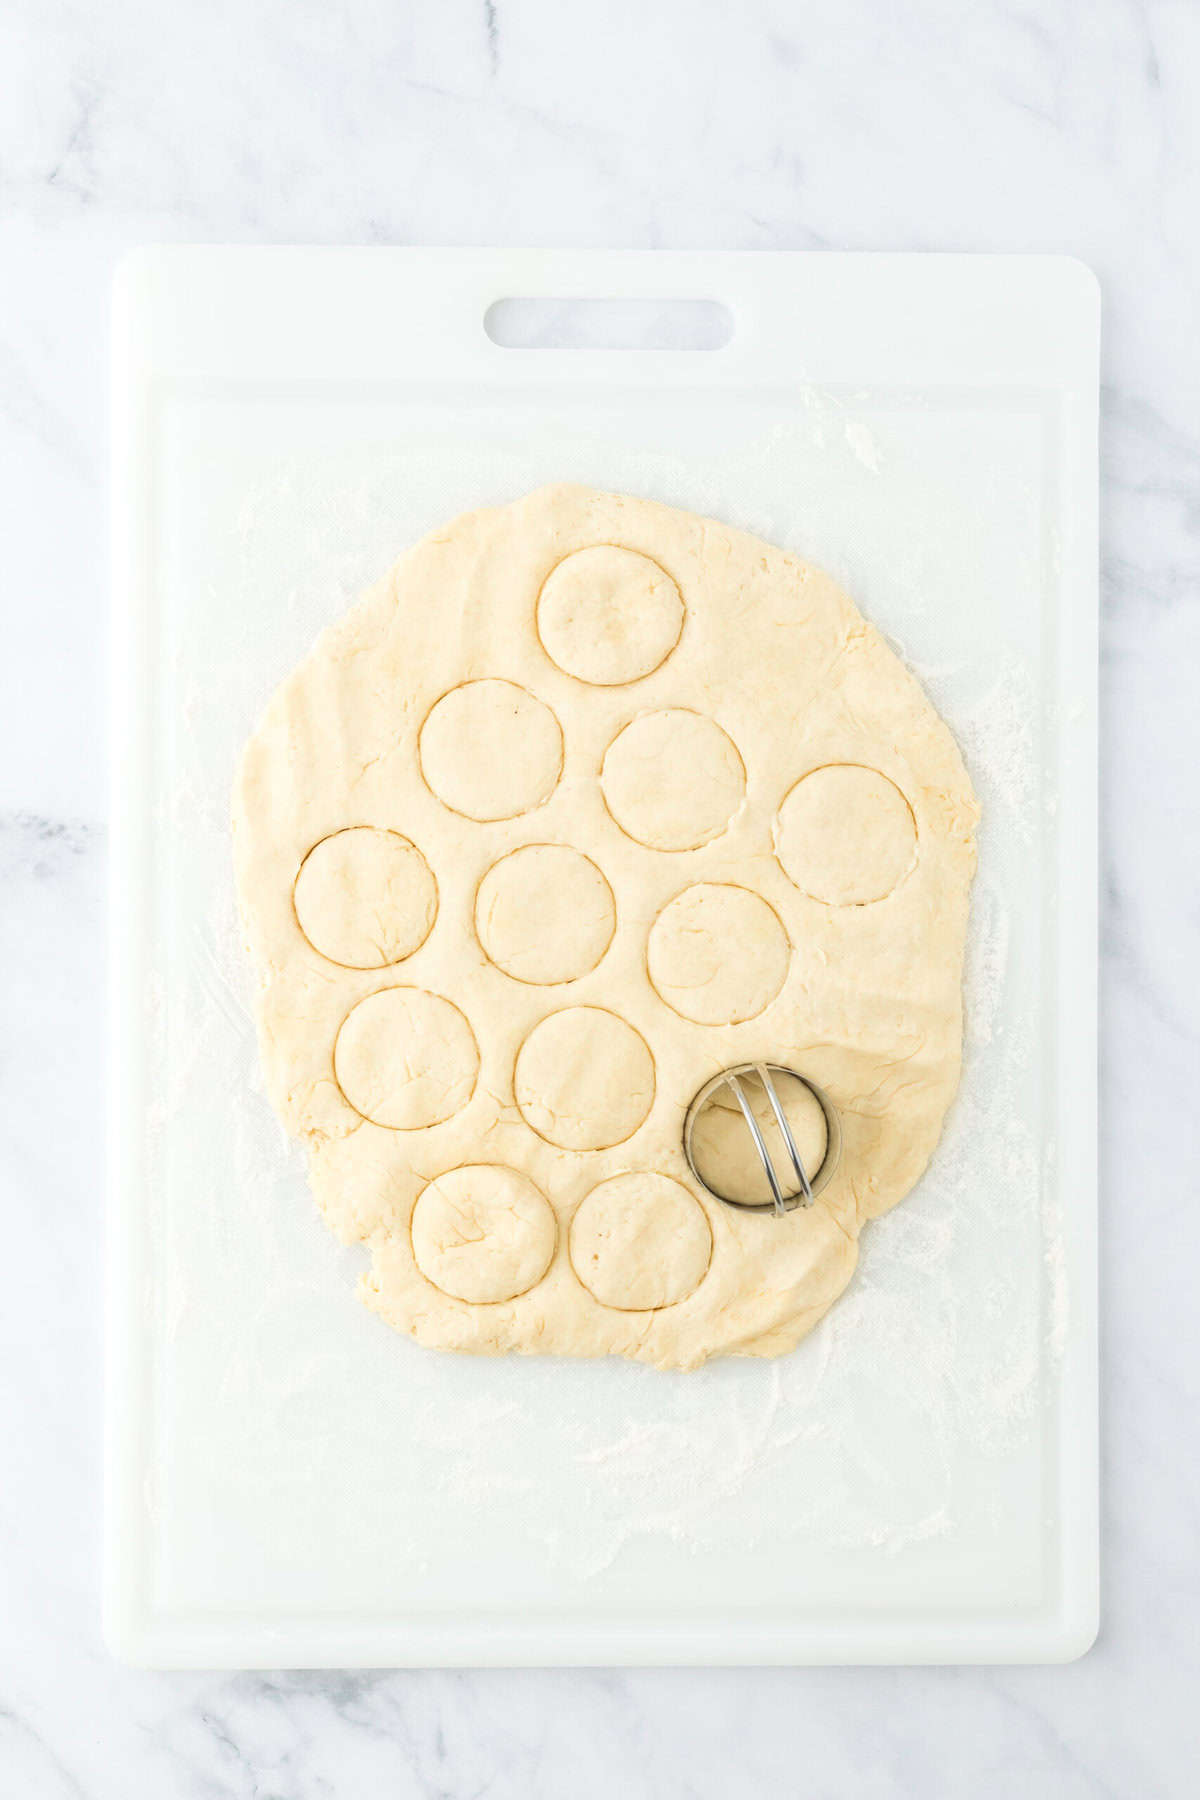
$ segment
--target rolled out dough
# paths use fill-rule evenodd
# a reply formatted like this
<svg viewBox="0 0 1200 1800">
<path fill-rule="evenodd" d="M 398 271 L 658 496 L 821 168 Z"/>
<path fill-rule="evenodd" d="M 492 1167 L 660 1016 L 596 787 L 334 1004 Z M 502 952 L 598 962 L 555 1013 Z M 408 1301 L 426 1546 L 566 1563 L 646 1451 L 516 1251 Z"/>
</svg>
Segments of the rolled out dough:
<svg viewBox="0 0 1200 1800">
<path fill-rule="evenodd" d="M 905 667 L 827 575 L 744 533 L 651 502 L 558 486 L 456 520 L 415 546 L 316 646 L 276 692 L 242 757 L 234 800 L 235 861 L 269 1095 L 286 1128 L 306 1143 L 313 1191 L 332 1230 L 371 1253 L 362 1296 L 389 1324 L 431 1347 L 489 1353 L 617 1354 L 688 1369 L 722 1352 L 772 1356 L 791 1349 L 845 1289 L 863 1223 L 903 1199 L 928 1163 L 960 1075 L 962 961 L 978 808 L 953 738 Z M 723 1206 L 691 1177 L 680 1141 L 689 1100 L 721 1068 L 758 1059 L 794 1067 L 818 1083 L 840 1109 L 841 1166 L 814 1206 L 782 1217 Z M 712 1155 L 736 1180 L 744 1149 L 732 1118 L 715 1120 Z"/>
</svg>

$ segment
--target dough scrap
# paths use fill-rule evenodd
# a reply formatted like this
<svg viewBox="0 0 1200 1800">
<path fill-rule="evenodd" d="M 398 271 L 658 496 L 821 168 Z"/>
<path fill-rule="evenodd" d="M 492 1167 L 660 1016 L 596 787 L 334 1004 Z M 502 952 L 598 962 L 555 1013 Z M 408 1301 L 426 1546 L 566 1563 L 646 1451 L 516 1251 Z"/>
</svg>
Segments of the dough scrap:
<svg viewBox="0 0 1200 1800">
<path fill-rule="evenodd" d="M 234 853 L 268 1094 L 287 1130 L 305 1142 L 313 1191 L 331 1230 L 371 1253 L 362 1297 L 389 1324 L 430 1347 L 482 1353 L 622 1354 L 666 1368 L 692 1368 L 719 1354 L 780 1355 L 812 1328 L 851 1279 L 862 1225 L 904 1198 L 932 1155 L 961 1072 L 961 970 L 979 811 L 954 740 L 909 672 L 831 579 L 786 552 L 724 525 L 639 499 L 559 486 L 452 521 L 409 550 L 280 685 L 243 753 L 234 794 Z M 838 1106 L 844 1147 L 836 1173 L 813 1207 L 786 1215 L 727 1207 L 697 1184 L 682 1155 L 682 1119 L 695 1092 L 722 1067 L 761 1060 L 800 1070 Z M 716 1119 L 714 1155 L 736 1182 L 755 1177 L 733 1120 Z"/>
</svg>

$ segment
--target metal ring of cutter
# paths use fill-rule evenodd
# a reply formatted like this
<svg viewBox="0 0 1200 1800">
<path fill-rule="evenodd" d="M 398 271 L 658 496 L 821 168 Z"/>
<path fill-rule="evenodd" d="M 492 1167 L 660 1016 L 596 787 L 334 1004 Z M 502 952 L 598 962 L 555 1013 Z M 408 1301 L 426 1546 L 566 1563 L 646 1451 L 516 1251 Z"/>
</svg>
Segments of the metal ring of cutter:
<svg viewBox="0 0 1200 1800">
<path fill-rule="evenodd" d="M 746 1210 L 763 1211 L 768 1204 L 730 1198 L 711 1187 L 698 1170 L 693 1154 L 693 1137 L 697 1117 L 718 1090 L 727 1086 L 734 1094 L 762 1164 L 771 1194 L 771 1206 L 776 1216 L 811 1205 L 833 1177 L 841 1157 L 842 1137 L 839 1115 L 826 1094 L 810 1079 L 787 1066 L 760 1062 L 733 1066 L 709 1080 L 694 1097 L 684 1121 L 683 1150 L 693 1176 L 708 1193 L 725 1204 Z M 771 1076 L 785 1074 L 805 1086 L 816 1099 L 824 1115 L 827 1137 L 824 1159 L 811 1178 L 804 1165 Z M 799 1190 L 785 1197 L 784 1186 L 743 1086 L 744 1078 L 754 1076 L 763 1089 L 789 1158 Z M 783 1177 L 791 1185 L 791 1174 Z"/>
</svg>

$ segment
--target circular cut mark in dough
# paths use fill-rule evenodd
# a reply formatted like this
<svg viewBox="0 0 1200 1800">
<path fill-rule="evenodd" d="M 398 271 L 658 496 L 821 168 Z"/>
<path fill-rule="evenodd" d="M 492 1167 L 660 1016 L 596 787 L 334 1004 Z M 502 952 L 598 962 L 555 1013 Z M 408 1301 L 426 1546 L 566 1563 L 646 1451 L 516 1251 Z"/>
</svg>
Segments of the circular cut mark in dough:
<svg viewBox="0 0 1200 1800">
<path fill-rule="evenodd" d="M 761 1013 L 779 993 L 787 974 L 791 947 L 785 930 L 771 906 L 758 895 L 740 886 L 702 883 L 686 889 L 665 906 L 650 929 L 647 950 L 648 972 L 661 999 L 681 1016 L 699 1024 L 722 1025 L 740 1023 Z"/>
<path fill-rule="evenodd" d="M 678 851 L 701 847 L 723 832 L 743 799 L 746 775 L 740 754 L 724 730 L 710 717 L 681 707 L 641 714 L 622 729 L 606 751 L 601 773 L 601 786 L 609 813 L 628 836 L 651 849 Z"/>
<path fill-rule="evenodd" d="M 649 557 L 622 547 L 604 544 L 569 553 L 552 571 L 543 585 L 537 604 L 537 629 L 544 648 L 557 666 L 568 674 L 593 685 L 616 686 L 637 681 L 657 668 L 678 644 L 686 612 L 679 590 L 671 576 Z"/>
<path fill-rule="evenodd" d="M 775 844 L 778 860 L 791 881 L 808 896 L 830 906 L 864 905 L 888 897 L 911 870 L 916 860 L 917 830 L 911 807 L 901 790 L 877 770 L 857 764 L 831 764 L 816 769 L 797 782 L 784 799 L 776 821 Z"/>
<path fill-rule="evenodd" d="M 673 1179 L 647 1170 L 620 1174 L 601 1183 L 586 1195 L 572 1219 L 569 1234 L 570 1259 L 578 1279 L 600 1303 L 618 1310 L 648 1311 L 677 1304 L 693 1293 L 708 1272 L 712 1256 L 712 1232 L 704 1209 L 687 1189 Z"/>
<path fill-rule="evenodd" d="M 479 1068 L 478 1049 L 469 1024 L 459 1009 L 446 999 L 422 989 L 398 986 L 376 991 L 357 1004 L 342 1023 L 335 1042 L 333 1059 L 336 1081 L 347 1101 L 364 1119 L 393 1130 L 415 1130 L 441 1122 L 460 1110 L 472 1096 Z"/>
<path fill-rule="evenodd" d="M 726 1199 L 746 1205 L 771 1205 L 772 1195 L 764 1167 L 734 1093 L 722 1085 L 697 1114 L 690 1145 L 696 1173 L 710 1190 Z M 823 1165 L 828 1145 L 828 1129 L 822 1106 L 808 1087 L 794 1075 L 775 1070 L 771 1078 L 802 1162 L 811 1182 Z M 777 1172 L 785 1198 L 793 1198 L 799 1191 L 799 1185 L 765 1090 L 757 1081 L 746 1077 L 742 1086 Z"/>
<path fill-rule="evenodd" d="M 516 1060 L 514 1082 L 517 1104 L 528 1125 L 547 1142 L 572 1150 L 593 1150 L 611 1147 L 627 1140 L 647 1118 L 655 1094 L 655 1069 L 652 1054 L 639 1032 L 615 1014 L 596 1007 L 574 1007 L 553 1013 L 536 1025 L 523 1042 Z"/>
<path fill-rule="evenodd" d="M 294 884 L 293 899 L 297 922 L 308 943 L 326 959 L 348 968 L 366 969 L 388 966 L 411 956 L 427 938 L 436 917 L 438 901 L 436 881 L 422 853 L 400 833 L 367 825 L 341 829 L 317 843 L 303 860 Z"/>
<path fill-rule="evenodd" d="M 562 769 L 563 745 L 561 726 L 550 708 L 523 687 L 503 679 L 491 678 L 465 683 L 448 691 L 434 704 L 420 729 L 418 751 L 422 774 L 431 791 L 452 811 L 482 823 L 515 817 L 544 803 L 555 789 Z"/>
<path fill-rule="evenodd" d="M 493 864 L 483 878 L 476 897 L 475 924 L 480 944 L 491 961 L 511 977 L 530 984 L 557 984 L 586 974 L 600 962 L 614 935 L 616 920 L 615 902 L 607 880 L 591 859 L 570 847 L 542 844 L 520 847 Z"/>
<path fill-rule="evenodd" d="M 418 1197 L 411 1220 L 412 1251 L 419 1270 L 433 1285 L 454 1299 L 478 1304 L 508 1301 L 528 1291 L 542 1279 L 554 1255 L 557 1235 L 555 1215 L 541 1191 L 523 1174 L 499 1164 L 462 1165 L 432 1180 Z"/>
</svg>

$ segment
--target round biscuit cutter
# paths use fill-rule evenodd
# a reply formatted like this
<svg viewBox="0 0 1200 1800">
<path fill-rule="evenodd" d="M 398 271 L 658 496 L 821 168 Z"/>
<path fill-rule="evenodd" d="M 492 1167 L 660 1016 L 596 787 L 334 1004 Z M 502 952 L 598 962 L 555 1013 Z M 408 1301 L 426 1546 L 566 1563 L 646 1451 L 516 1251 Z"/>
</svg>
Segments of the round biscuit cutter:
<svg viewBox="0 0 1200 1800">
<path fill-rule="evenodd" d="M 728 1087 L 734 1094 L 764 1170 L 771 1195 L 771 1208 L 776 1217 L 811 1205 L 833 1177 L 841 1158 L 842 1136 L 839 1114 L 827 1095 L 815 1082 L 785 1065 L 759 1062 L 738 1065 L 722 1071 L 705 1084 L 693 1098 L 684 1122 L 683 1149 L 692 1174 L 706 1191 L 721 1202 L 744 1210 L 766 1211 L 768 1203 L 735 1199 L 712 1188 L 700 1172 L 693 1155 L 694 1127 L 701 1111 L 722 1087 Z M 819 1104 L 826 1123 L 826 1150 L 821 1164 L 811 1176 L 805 1168 L 772 1077 L 786 1074 L 806 1087 Z M 755 1079 L 764 1093 L 791 1163 L 791 1170 L 781 1178 L 749 1100 L 745 1084 Z M 784 1184 L 794 1173 L 799 1191 L 785 1197 Z"/>
</svg>

